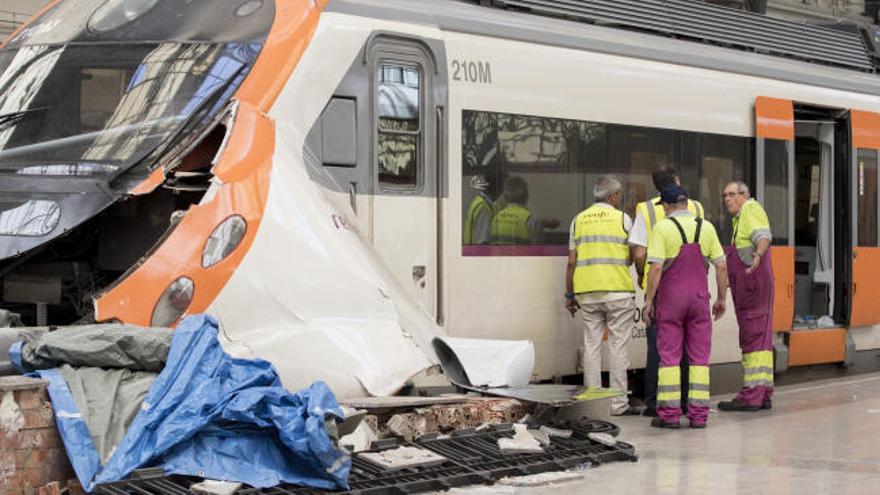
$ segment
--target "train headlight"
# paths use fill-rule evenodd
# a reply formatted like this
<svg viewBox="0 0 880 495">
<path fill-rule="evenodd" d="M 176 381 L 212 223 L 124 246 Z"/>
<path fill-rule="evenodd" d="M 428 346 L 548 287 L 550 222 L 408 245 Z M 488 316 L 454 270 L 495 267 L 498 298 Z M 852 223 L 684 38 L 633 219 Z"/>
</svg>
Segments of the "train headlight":
<svg viewBox="0 0 880 495">
<path fill-rule="evenodd" d="M 202 258 L 202 268 L 208 268 L 218 263 L 231 254 L 240 243 L 246 233 L 247 225 L 243 217 L 238 215 L 234 215 L 229 217 L 216 227 L 209 237 L 204 248 Z"/>
<path fill-rule="evenodd" d="M 179 319 L 182 314 L 186 311 L 192 301 L 194 290 L 194 284 L 192 280 L 186 277 L 180 277 L 170 284 L 162 294 L 157 302 L 152 314 L 151 326 L 160 327 L 165 327 L 170 325 Z"/>
</svg>

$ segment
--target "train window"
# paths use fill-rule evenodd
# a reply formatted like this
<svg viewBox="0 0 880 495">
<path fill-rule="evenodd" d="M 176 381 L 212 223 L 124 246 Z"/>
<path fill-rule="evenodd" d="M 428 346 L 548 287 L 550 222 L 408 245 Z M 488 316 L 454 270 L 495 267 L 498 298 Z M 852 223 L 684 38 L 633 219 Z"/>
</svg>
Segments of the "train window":
<svg viewBox="0 0 880 495">
<path fill-rule="evenodd" d="M 877 150 L 869 149 L 859 149 L 857 158 L 858 166 L 857 170 L 858 228 L 858 246 L 878 246 L 878 227 L 877 223 L 878 203 L 878 163 Z"/>
<path fill-rule="evenodd" d="M 416 189 L 419 182 L 421 127 L 421 69 L 416 66 L 383 62 L 377 69 L 378 85 L 378 128 L 377 147 L 379 183 L 387 187 L 399 189 Z"/>
<path fill-rule="evenodd" d="M 80 90 L 80 122 L 82 131 L 95 131 L 102 130 L 113 115 L 126 90 L 126 85 L 131 76 L 132 71 L 123 69 L 91 68 L 82 70 L 80 77 L 81 81 Z"/>
<path fill-rule="evenodd" d="M 463 192 L 463 245 L 491 244 L 550 245 L 561 249 L 542 251 L 548 254 L 564 254 L 568 241 L 568 223 L 587 202 L 584 170 L 600 171 L 604 165 L 601 155 L 604 150 L 604 125 L 563 119 L 486 112 L 464 111 L 462 116 L 463 128 L 462 134 Z"/>
<path fill-rule="evenodd" d="M 624 185 L 624 211 L 633 216 L 637 204 L 656 195 L 651 175 L 657 168 L 666 165 L 678 166 L 684 187 L 704 204 L 706 216 L 730 238 L 731 222 L 721 199 L 722 188 L 731 180 L 750 180 L 752 139 L 743 137 L 703 134 L 682 131 L 531 116 L 465 110 L 462 115 L 462 161 L 463 167 L 462 238 L 464 246 L 487 244 L 543 244 L 549 249 L 509 252 L 527 255 L 532 252 L 547 255 L 563 255 L 567 252 L 568 228 L 572 219 L 584 208 L 593 202 L 592 189 L 599 175 L 615 174 Z M 498 239 L 498 213 L 512 204 L 510 214 L 502 217 L 522 220 L 517 235 L 504 235 L 505 239 Z M 501 252 L 467 247 L 463 252 L 473 254 Z M 690 157 L 685 164 L 682 155 Z"/>
<path fill-rule="evenodd" d="M 677 131 L 617 125 L 608 125 L 609 167 L 602 172 L 620 175 L 624 184 L 625 196 L 623 210 L 634 217 L 637 204 L 653 196 L 656 192 L 652 180 L 652 174 L 658 168 L 669 165 L 676 166 L 680 161 L 680 137 Z"/>
<path fill-rule="evenodd" d="M 750 139 L 740 137 L 705 134 L 698 134 L 697 141 L 699 172 L 699 187 L 695 191 L 704 208 L 705 217 L 714 224 L 723 243 L 728 243 L 732 236 L 732 219 L 724 205 L 722 194 L 724 187 L 730 182 L 740 180 L 749 183 L 750 161 L 752 154 L 749 148 Z"/>
<path fill-rule="evenodd" d="M 769 219 L 772 232 L 774 245 L 789 245 L 789 208 L 791 191 L 789 191 L 789 158 L 788 141 L 765 139 L 765 182 L 764 205 Z"/>
</svg>

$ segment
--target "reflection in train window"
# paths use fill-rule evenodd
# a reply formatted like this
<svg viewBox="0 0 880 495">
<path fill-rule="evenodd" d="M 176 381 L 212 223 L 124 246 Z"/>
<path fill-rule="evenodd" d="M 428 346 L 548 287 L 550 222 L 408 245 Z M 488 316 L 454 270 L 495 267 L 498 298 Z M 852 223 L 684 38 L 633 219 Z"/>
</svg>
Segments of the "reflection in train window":
<svg viewBox="0 0 880 495">
<path fill-rule="evenodd" d="M 877 202 L 878 174 L 878 165 L 877 150 L 867 149 L 858 149 L 858 164 L 857 174 L 858 186 L 857 190 L 858 206 L 858 246 L 878 246 L 877 216 L 878 206 Z"/>
<path fill-rule="evenodd" d="M 774 245 L 789 245 L 789 208 L 791 191 L 789 191 L 789 157 L 788 142 L 783 140 L 765 139 L 765 183 L 764 206 L 770 222 Z"/>
<path fill-rule="evenodd" d="M 506 243 L 551 245 L 553 249 L 539 251 L 546 254 L 559 255 L 567 253 L 568 227 L 576 214 L 593 202 L 592 189 L 599 175 L 614 173 L 623 181 L 625 195 L 623 209 L 632 216 L 638 203 L 656 195 L 651 177 L 654 170 L 665 165 L 676 166 L 688 191 L 704 203 L 707 217 L 729 236 L 730 219 L 723 207 L 721 191 L 730 180 L 750 181 L 752 163 L 751 138 L 696 133 L 681 131 L 543 117 L 465 110 L 462 114 L 462 229 L 462 245 L 501 244 L 491 236 L 497 215 L 510 206 L 512 196 L 523 202 L 501 217 L 505 221 L 521 219 L 524 223 L 519 230 L 509 225 L 495 234 L 508 234 L 516 230 L 523 235 L 506 236 Z M 505 192 L 506 184 L 517 191 Z M 519 194 L 524 183 L 527 194 Z M 486 251 L 467 251 L 476 254 Z"/>
<path fill-rule="evenodd" d="M 421 98 L 421 70 L 417 67 L 406 65 L 385 63 L 378 66 L 378 126 L 377 149 L 379 182 L 384 185 L 398 188 L 415 189 L 418 184 L 421 126 L 420 116 Z"/>
</svg>

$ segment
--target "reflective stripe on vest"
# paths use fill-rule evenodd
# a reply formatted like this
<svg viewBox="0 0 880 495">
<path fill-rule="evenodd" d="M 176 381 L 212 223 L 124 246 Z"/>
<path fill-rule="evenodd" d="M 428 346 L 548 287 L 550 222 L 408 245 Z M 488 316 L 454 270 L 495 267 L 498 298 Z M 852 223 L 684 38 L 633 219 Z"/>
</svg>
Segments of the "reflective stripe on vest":
<svg viewBox="0 0 880 495">
<path fill-rule="evenodd" d="M 530 238 L 528 224 L 531 214 L 525 207 L 517 204 L 510 204 L 495 215 L 492 221 L 490 234 L 491 244 L 498 245 L 521 244 L 530 244 Z"/>
<path fill-rule="evenodd" d="M 629 248 L 627 242 L 628 235 L 624 227 L 624 214 L 620 210 L 602 205 L 594 205 L 578 215 L 575 221 L 575 237 L 577 260 L 573 280 L 574 293 L 605 292 L 634 292 L 629 263 Z"/>
</svg>

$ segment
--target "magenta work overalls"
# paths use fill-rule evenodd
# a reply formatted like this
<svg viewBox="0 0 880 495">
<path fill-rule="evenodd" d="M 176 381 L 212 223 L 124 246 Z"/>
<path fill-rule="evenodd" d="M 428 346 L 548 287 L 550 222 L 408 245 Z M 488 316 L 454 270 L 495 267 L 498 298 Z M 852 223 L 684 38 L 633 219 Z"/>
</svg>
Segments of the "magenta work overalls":
<svg viewBox="0 0 880 495">
<path fill-rule="evenodd" d="M 683 229 L 675 217 L 667 217 L 676 225 L 682 238 L 682 244 L 679 254 L 663 272 L 655 301 L 655 315 L 658 326 L 658 349 L 660 357 L 657 410 L 659 418 L 668 423 L 678 423 L 681 415 L 680 397 L 681 393 L 680 364 L 684 346 L 689 361 L 688 417 L 692 424 L 705 424 L 709 409 L 709 373 L 708 366 L 711 350 L 711 338 L 712 326 L 706 264 L 699 243 L 702 220 L 698 218 L 694 242 L 688 243 Z"/>
<path fill-rule="evenodd" d="M 772 315 L 774 299 L 774 277 L 772 266 L 770 248 L 766 252 L 757 269 L 751 275 L 745 271 L 750 267 L 741 260 L 735 245 L 725 247 L 729 278 L 739 329 L 739 336 L 744 372 L 744 385 L 737 396 L 738 400 L 752 406 L 770 406 L 773 392 L 773 348 Z"/>
</svg>

